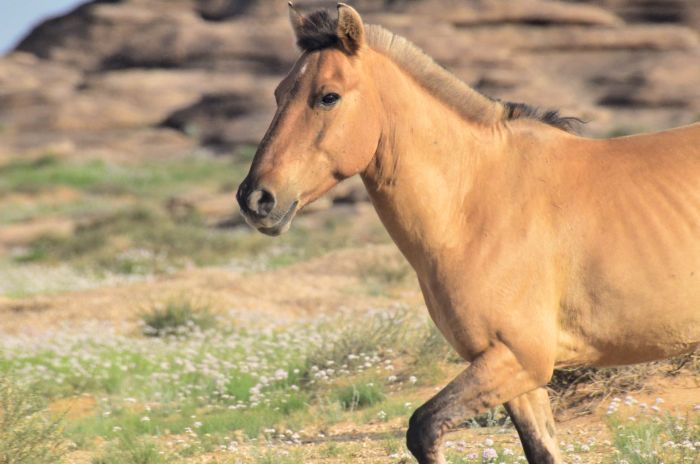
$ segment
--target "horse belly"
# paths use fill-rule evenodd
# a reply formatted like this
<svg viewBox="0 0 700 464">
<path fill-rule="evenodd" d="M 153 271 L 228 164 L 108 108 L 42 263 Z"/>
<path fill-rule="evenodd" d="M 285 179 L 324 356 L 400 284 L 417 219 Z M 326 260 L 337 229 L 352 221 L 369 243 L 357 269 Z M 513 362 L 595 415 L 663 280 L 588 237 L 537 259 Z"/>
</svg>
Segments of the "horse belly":
<svg viewBox="0 0 700 464">
<path fill-rule="evenodd" d="M 689 242 L 668 250 L 663 258 L 648 260 L 621 247 L 616 250 L 607 250 L 593 260 L 562 304 L 560 320 L 559 364 L 621 365 L 666 358 L 693 350 L 700 345 L 700 236 L 693 244 Z"/>
</svg>

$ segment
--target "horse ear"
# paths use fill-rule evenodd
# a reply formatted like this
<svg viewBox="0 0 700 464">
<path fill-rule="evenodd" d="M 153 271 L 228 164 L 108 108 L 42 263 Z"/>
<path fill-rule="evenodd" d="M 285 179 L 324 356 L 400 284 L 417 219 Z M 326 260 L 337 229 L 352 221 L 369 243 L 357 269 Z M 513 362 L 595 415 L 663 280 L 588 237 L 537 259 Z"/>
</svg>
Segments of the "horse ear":
<svg viewBox="0 0 700 464">
<path fill-rule="evenodd" d="M 305 19 L 295 8 L 292 2 L 290 1 L 288 2 L 289 10 L 289 17 L 295 36 L 298 40 L 300 36 L 300 32 L 304 24 Z"/>
<path fill-rule="evenodd" d="M 351 7 L 343 3 L 338 3 L 338 18 L 337 35 L 343 45 L 350 54 L 354 54 L 365 45 L 365 34 L 363 22 L 358 12 Z"/>
</svg>

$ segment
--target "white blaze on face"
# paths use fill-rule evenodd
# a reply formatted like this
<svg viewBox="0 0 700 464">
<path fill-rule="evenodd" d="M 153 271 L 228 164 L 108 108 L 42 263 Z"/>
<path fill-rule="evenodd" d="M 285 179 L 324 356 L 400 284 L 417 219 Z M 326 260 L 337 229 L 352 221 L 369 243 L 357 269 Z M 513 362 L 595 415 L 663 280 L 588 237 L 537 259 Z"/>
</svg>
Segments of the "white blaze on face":
<svg viewBox="0 0 700 464">
<path fill-rule="evenodd" d="M 294 88 L 298 88 L 300 86 L 306 72 L 308 68 L 308 62 L 304 62 L 304 63 L 299 70 L 296 75 L 294 81 Z"/>
</svg>

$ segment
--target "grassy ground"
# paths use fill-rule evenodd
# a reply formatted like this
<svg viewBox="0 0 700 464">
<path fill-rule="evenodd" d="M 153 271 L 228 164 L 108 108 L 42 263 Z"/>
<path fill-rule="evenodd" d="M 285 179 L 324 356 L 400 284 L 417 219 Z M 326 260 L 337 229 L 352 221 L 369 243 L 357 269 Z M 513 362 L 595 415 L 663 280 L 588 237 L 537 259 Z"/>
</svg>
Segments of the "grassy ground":
<svg viewBox="0 0 700 464">
<path fill-rule="evenodd" d="M 48 424 L 60 423 L 61 434 L 41 420 L 30 426 L 30 432 L 11 439 L 21 443 L 49 434 L 52 452 L 65 451 L 72 460 L 87 452 L 92 463 L 161 462 L 187 462 L 203 456 L 222 463 L 247 462 L 399 462 L 408 458 L 401 435 L 411 411 L 463 367 L 423 317 L 406 308 L 382 309 L 362 314 L 350 313 L 287 324 L 242 324 L 211 315 L 206 307 L 172 302 L 143 313 L 141 328 L 125 335 L 108 326 L 89 325 L 58 330 L 40 340 L 5 336 L 1 345 L 0 368 L 6 387 L 49 404 Z M 700 410 L 679 411 L 666 407 L 660 398 L 646 404 L 629 396 L 616 396 L 607 402 L 608 441 L 600 441 L 583 429 L 562 443 L 565 453 L 572 462 L 660 463 L 664 462 L 697 463 L 700 455 Z M 501 410 L 493 410 L 464 424 L 467 429 L 477 430 L 466 438 L 447 441 L 449 462 L 522 462 L 512 426 Z M 0 411 L 13 407 L 12 395 L 3 397 Z M 610 460 L 587 460 L 601 453 L 610 454 Z M 35 416 L 42 408 L 33 408 L 19 415 Z"/>
<path fill-rule="evenodd" d="M 18 297 L 34 294 L 88 287 L 116 281 L 132 280 L 137 277 L 171 273 L 190 267 L 239 264 L 248 268 L 274 268 L 321 255 L 333 249 L 361 244 L 387 242 L 386 235 L 379 225 L 359 231 L 350 227 L 352 217 L 329 215 L 321 222 L 302 223 L 283 238 L 274 241 L 245 227 L 227 228 L 225 223 L 239 219 L 235 202 L 235 188 L 243 177 L 249 163 L 247 155 L 235 161 L 201 156 L 156 163 L 146 162 L 134 165 L 112 165 L 102 160 L 78 162 L 46 156 L 31 160 L 19 160 L 0 167 L 0 226 L 6 230 L 18 229 L 23 237 L 21 241 L 4 247 L 0 232 L 0 291 L 7 296 Z M 37 282 L 36 274 L 51 275 L 51 283 Z M 56 223 L 69 225 L 62 228 L 54 227 Z"/>
<path fill-rule="evenodd" d="M 234 188 L 244 174 L 250 155 L 229 160 L 197 156 L 157 163 L 110 164 L 104 161 L 71 161 L 49 156 L 0 165 L 0 331 L 6 331 L 0 338 L 0 463 L 199 463 L 410 463 L 402 438 L 411 412 L 464 367 L 426 317 L 411 271 L 397 253 L 375 245 L 390 242 L 376 219 L 351 206 L 300 217 L 289 235 L 274 240 L 235 225 Z M 572 370 L 557 372 L 551 388 L 562 429 L 560 436 L 567 462 L 604 463 L 700 463 L 700 388 L 700 359 L 689 355 L 666 363 L 613 370 Z M 450 463 L 511 463 L 524 461 L 515 431 L 501 408 L 468 421 L 444 443 Z M 663 402 L 654 398 L 663 390 L 674 393 Z M 147 292 L 173 286 L 175 291 Z M 138 296 L 138 312 L 131 309 Z"/>
</svg>

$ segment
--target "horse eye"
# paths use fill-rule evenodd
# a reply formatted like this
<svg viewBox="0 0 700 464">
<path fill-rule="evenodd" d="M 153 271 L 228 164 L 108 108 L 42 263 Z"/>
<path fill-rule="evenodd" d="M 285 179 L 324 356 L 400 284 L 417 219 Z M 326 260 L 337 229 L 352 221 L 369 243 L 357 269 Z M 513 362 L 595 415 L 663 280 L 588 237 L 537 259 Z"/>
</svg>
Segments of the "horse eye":
<svg viewBox="0 0 700 464">
<path fill-rule="evenodd" d="M 333 92 L 325 94 L 321 99 L 320 102 L 322 106 L 329 107 L 333 106 L 339 101 L 341 97 L 336 93 L 331 93 Z"/>
</svg>

